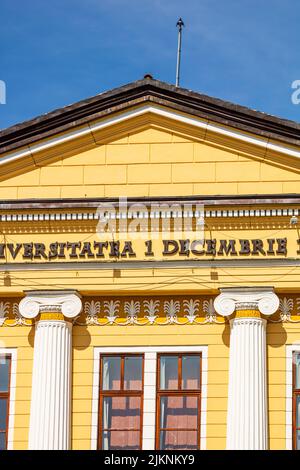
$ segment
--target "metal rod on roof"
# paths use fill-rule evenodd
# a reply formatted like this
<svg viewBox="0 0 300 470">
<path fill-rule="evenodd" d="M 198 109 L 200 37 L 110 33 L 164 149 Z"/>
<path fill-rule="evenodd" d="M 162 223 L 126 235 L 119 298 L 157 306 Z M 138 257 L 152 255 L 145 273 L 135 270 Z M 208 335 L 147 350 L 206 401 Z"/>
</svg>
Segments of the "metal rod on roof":
<svg viewBox="0 0 300 470">
<path fill-rule="evenodd" d="M 181 54 L 182 34 L 182 29 L 184 25 L 182 18 L 179 18 L 178 22 L 177 22 L 176 26 L 178 29 L 178 42 L 177 57 L 176 76 L 176 87 L 178 87 L 180 83 L 180 72 Z"/>
</svg>

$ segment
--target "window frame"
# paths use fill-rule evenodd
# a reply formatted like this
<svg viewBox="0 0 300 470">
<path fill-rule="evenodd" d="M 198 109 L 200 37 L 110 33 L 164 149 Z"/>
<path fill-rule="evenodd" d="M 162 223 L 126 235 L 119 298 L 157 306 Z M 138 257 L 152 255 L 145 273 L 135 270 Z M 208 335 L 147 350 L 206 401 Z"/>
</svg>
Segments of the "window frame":
<svg viewBox="0 0 300 470">
<path fill-rule="evenodd" d="M 297 409 L 296 411 L 297 396 L 299 396 L 300 398 L 300 388 L 296 388 L 296 365 L 295 356 L 299 356 L 300 358 L 300 351 L 293 351 L 292 356 L 292 446 L 293 450 L 297 450 L 297 442 L 296 437 L 298 429 L 300 432 L 300 425 L 298 428 L 296 425 L 296 419 Z"/>
<path fill-rule="evenodd" d="M 161 414 L 160 407 L 161 397 L 166 396 L 181 396 L 185 397 L 189 396 L 193 396 L 197 397 L 198 408 L 197 421 L 197 450 L 201 450 L 201 414 L 202 392 L 202 362 L 203 358 L 202 351 L 188 352 L 179 351 L 181 352 L 157 352 L 157 365 L 156 388 L 156 415 L 155 422 L 156 420 L 155 432 L 155 450 L 160 450 L 160 434 L 161 430 L 174 430 L 176 431 L 181 430 L 185 431 L 185 429 L 161 428 L 160 423 Z M 160 382 L 161 356 L 178 356 L 178 389 L 160 389 Z M 198 356 L 200 359 L 199 382 L 199 389 L 182 389 L 182 356 Z M 194 429 L 190 431 L 195 431 Z"/>
<path fill-rule="evenodd" d="M 140 411 L 139 450 L 142 450 L 143 432 L 144 391 L 144 353 L 133 352 L 131 353 L 112 353 L 108 352 L 100 355 L 99 362 L 100 360 L 99 369 L 99 392 L 98 415 L 98 428 L 97 449 L 102 451 L 103 421 L 103 397 L 139 397 L 141 405 L 140 407 Z M 120 380 L 120 390 L 102 390 L 103 366 L 103 359 L 107 357 L 121 357 Z M 124 371 L 125 357 L 142 357 L 142 365 L 141 388 L 140 390 L 124 390 Z M 136 432 L 135 430 L 131 430 Z"/>
<path fill-rule="evenodd" d="M 0 433 L 5 432 L 6 437 L 5 441 L 6 447 L 5 445 L 7 451 L 8 447 L 8 440 L 9 428 L 10 410 L 11 388 L 11 381 L 12 359 L 12 354 L 6 353 L 1 353 L 1 350 L 0 353 L 0 362 L 3 358 L 8 359 L 9 359 L 8 378 L 8 383 L 7 392 L 1 392 L 0 390 L 0 399 L 5 399 L 7 400 L 6 411 L 6 428 L 4 429 L 0 429 Z"/>
<path fill-rule="evenodd" d="M 207 344 L 195 345 L 173 345 L 164 346 L 160 345 L 140 346 L 104 346 L 95 345 L 93 355 L 93 379 L 92 404 L 90 442 L 90 450 L 97 450 L 98 441 L 99 393 L 100 360 L 101 356 L 111 353 L 144 353 L 144 400 L 143 423 L 143 450 L 155 450 L 155 438 L 156 424 L 155 420 L 156 400 L 157 354 L 162 352 L 169 353 L 175 352 L 194 353 L 202 352 L 202 362 L 201 379 L 202 383 L 201 414 L 201 440 L 200 444 L 201 450 L 207 449 L 207 412 L 208 378 L 208 364 L 209 348 Z M 15 389 L 12 388 L 13 394 Z"/>
</svg>

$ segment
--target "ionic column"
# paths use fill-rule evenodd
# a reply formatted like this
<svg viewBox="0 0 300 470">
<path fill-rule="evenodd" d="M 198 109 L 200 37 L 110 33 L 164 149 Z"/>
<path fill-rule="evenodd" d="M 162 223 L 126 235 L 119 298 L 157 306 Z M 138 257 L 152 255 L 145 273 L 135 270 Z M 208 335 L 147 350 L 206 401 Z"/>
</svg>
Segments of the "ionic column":
<svg viewBox="0 0 300 470">
<path fill-rule="evenodd" d="M 262 316 L 269 316 L 276 312 L 279 306 L 279 300 L 272 288 L 228 288 L 221 290 L 221 294 L 215 299 L 214 306 L 217 313 L 226 317 L 232 315 L 230 322 L 230 351 L 227 426 L 227 449 L 242 450 L 266 450 L 268 446 L 268 421 L 267 398 L 267 373 L 266 350 L 266 319 Z"/>
<path fill-rule="evenodd" d="M 79 295 L 74 291 L 29 291 L 19 304 L 20 315 L 28 319 L 37 319 L 35 327 L 34 355 L 29 436 L 29 449 L 36 450 L 65 450 L 70 449 L 71 384 L 72 346 L 72 320 L 80 314 L 82 305 Z"/>
</svg>

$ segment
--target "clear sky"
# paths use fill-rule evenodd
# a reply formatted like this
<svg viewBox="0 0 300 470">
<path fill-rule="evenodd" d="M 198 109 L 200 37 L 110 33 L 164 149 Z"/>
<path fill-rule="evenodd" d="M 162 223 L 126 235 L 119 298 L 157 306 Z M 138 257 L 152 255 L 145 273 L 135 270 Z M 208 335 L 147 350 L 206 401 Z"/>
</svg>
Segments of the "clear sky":
<svg viewBox="0 0 300 470">
<path fill-rule="evenodd" d="M 291 85 L 294 80 L 300 80 L 300 0 L 24 0 L 0 0 L 0 79 L 6 83 L 6 104 L 0 104 L 0 129 L 138 79 L 148 72 L 158 79 L 172 84 L 175 80 L 177 37 L 176 23 L 181 15 L 185 23 L 183 42 L 181 86 L 200 92 L 300 122 L 300 105 L 292 104 L 291 97 L 292 92 Z"/>
</svg>

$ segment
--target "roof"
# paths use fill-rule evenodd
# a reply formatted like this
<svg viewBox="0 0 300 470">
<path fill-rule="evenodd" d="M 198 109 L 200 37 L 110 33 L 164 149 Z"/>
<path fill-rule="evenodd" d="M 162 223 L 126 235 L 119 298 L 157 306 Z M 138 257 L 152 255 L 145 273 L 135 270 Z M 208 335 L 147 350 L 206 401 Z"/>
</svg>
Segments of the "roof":
<svg viewBox="0 0 300 470">
<path fill-rule="evenodd" d="M 300 145 L 300 123 L 276 117 L 235 104 L 178 87 L 154 79 L 147 74 L 143 79 L 129 84 L 97 95 L 65 107 L 60 108 L 43 115 L 0 131 L 0 155 L 18 148 L 75 128 L 76 127 L 120 111 L 124 111 L 134 106 L 148 102 L 169 108 L 224 125 L 255 134 L 265 138 L 273 139 L 293 145 Z"/>
</svg>

